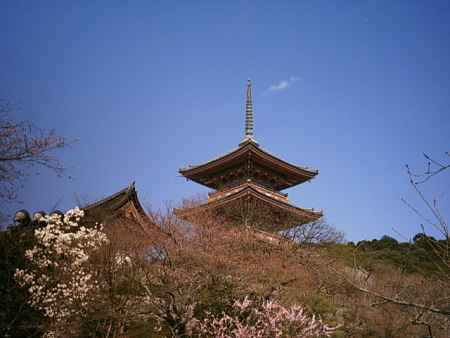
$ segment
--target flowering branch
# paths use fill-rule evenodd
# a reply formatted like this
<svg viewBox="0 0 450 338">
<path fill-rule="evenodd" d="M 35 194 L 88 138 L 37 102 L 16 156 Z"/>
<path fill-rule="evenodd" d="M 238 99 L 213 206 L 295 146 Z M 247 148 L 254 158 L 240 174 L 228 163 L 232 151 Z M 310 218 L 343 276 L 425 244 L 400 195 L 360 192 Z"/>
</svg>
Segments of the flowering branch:
<svg viewBox="0 0 450 338">
<path fill-rule="evenodd" d="M 25 256 L 29 263 L 29 268 L 22 270 L 16 269 L 15 277 L 19 285 L 28 289 L 30 305 L 41 311 L 54 326 L 63 322 L 72 316 L 78 316 L 83 314 L 94 300 L 99 284 L 95 279 L 88 262 L 91 254 L 108 241 L 106 234 L 102 232 L 101 226 L 86 228 L 78 223 L 85 213 L 81 210 L 76 208 L 68 211 L 63 217 L 57 214 L 44 217 L 41 221 L 45 222 L 46 226 L 35 230 L 36 245 L 32 249 L 25 251 Z"/>
</svg>

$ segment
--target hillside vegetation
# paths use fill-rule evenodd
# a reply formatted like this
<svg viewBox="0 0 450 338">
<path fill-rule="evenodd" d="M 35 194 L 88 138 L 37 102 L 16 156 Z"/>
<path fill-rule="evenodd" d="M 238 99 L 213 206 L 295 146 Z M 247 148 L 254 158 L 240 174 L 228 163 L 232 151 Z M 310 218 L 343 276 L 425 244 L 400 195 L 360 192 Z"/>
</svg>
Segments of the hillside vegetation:
<svg viewBox="0 0 450 338">
<path fill-rule="evenodd" d="M 230 227 L 212 220 L 204 220 L 202 226 L 191 228 L 170 215 L 151 215 L 167 236 L 156 235 L 144 238 L 129 231 L 132 224 L 99 227 L 82 223 L 82 217 L 73 213 L 63 219 L 49 219 L 32 229 L 15 228 L 1 233 L 1 335 L 12 337 L 38 337 L 43 335 L 58 337 L 255 337 L 422 337 L 429 336 L 431 327 L 433 337 L 448 337 L 449 316 L 429 310 L 438 305 L 435 300 L 449 297 L 449 283 L 440 276 L 448 272 L 439 260 L 429 238 L 417 235 L 412 243 L 400 243 L 386 236 L 378 240 L 344 244 L 334 243 L 301 243 L 276 237 L 265 237 L 243 227 Z M 425 306 L 423 309 L 386 301 L 380 295 Z"/>
<path fill-rule="evenodd" d="M 426 276 L 439 275 L 443 273 L 448 273 L 448 266 L 442 263 L 441 257 L 445 253 L 439 249 L 447 245 L 445 240 L 437 240 L 431 236 L 428 236 L 422 233 L 417 233 L 411 242 L 399 242 L 395 239 L 386 235 L 378 239 L 360 241 L 356 245 L 352 242 L 345 244 L 339 244 L 326 246 L 326 250 L 330 253 L 342 259 L 348 264 L 352 264 L 357 260 L 359 266 L 367 270 L 371 270 L 375 268 L 389 267 L 396 268 L 405 273 L 415 273 Z"/>
</svg>

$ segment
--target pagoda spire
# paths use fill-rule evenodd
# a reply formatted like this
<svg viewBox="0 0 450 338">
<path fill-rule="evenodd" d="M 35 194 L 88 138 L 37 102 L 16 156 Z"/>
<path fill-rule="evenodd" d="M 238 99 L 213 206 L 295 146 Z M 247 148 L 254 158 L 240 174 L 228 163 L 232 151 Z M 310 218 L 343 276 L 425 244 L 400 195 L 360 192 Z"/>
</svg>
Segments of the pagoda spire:
<svg viewBox="0 0 450 338">
<path fill-rule="evenodd" d="M 253 129 L 254 123 L 253 110 L 252 89 L 252 84 L 250 79 L 248 79 L 247 85 L 246 98 L 245 119 L 245 134 L 244 138 L 241 143 L 242 144 L 246 142 L 247 141 L 252 141 L 255 143 L 257 143 L 253 135 Z"/>
</svg>

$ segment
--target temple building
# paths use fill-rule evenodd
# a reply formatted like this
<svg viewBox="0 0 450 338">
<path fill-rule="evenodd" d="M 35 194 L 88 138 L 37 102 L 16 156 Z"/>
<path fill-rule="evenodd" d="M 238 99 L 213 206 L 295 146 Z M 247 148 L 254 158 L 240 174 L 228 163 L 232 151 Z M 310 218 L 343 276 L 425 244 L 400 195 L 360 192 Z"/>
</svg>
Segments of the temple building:
<svg viewBox="0 0 450 338">
<path fill-rule="evenodd" d="M 145 211 L 140 202 L 137 193 L 134 181 L 130 185 L 117 192 L 98 201 L 87 205 L 82 208 L 85 214 L 82 222 L 91 223 L 101 223 L 105 226 L 105 230 L 116 228 L 120 228 L 129 234 L 133 234 L 139 238 L 148 238 L 154 240 L 159 240 L 166 239 L 167 235 L 149 216 Z"/>
<path fill-rule="evenodd" d="M 87 205 L 82 208 L 85 213 L 85 219 L 88 221 L 101 223 L 106 221 L 106 223 L 120 219 L 121 220 L 129 220 L 134 222 L 139 225 L 139 226 L 144 233 L 147 229 L 147 226 L 152 223 L 139 201 L 135 187 L 135 183 L 133 181 L 130 185 L 112 195 L 109 196 L 95 202 Z"/>
<path fill-rule="evenodd" d="M 286 194 L 280 191 L 311 180 L 317 175 L 318 171 L 292 164 L 277 157 L 262 149 L 256 140 L 253 133 L 253 112 L 252 89 L 251 81 L 248 80 L 246 96 L 245 121 L 245 135 L 237 148 L 226 154 L 202 164 L 180 169 L 179 173 L 186 178 L 212 189 L 206 202 L 194 205 L 188 205 L 179 209 L 175 209 L 175 214 L 180 218 L 192 223 L 199 223 L 204 215 L 216 217 L 228 222 L 252 227 L 265 231 L 276 232 L 316 220 L 322 216 L 322 212 L 298 207 L 290 203 Z"/>
<path fill-rule="evenodd" d="M 168 239 L 168 234 L 146 213 L 139 200 L 134 181 L 128 186 L 113 194 L 97 201 L 81 207 L 84 212 L 84 216 L 80 221 L 84 226 L 89 227 L 95 224 L 102 224 L 106 232 L 116 231 L 118 230 L 141 239 L 148 239 L 152 242 Z M 14 224 L 33 229 L 42 225 L 40 222 L 41 217 L 46 215 L 46 212 L 42 211 L 35 212 L 32 218 L 27 210 L 19 210 L 15 215 L 14 220 Z M 54 214 L 65 215 L 61 211 L 55 210 L 49 214 Z"/>
</svg>

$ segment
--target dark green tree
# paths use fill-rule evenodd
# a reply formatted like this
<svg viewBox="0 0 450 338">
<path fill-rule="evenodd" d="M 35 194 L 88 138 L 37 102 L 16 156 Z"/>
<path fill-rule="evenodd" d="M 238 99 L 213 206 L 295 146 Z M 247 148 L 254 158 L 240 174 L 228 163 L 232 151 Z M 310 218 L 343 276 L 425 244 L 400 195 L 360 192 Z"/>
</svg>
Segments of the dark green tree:
<svg viewBox="0 0 450 338">
<path fill-rule="evenodd" d="M 19 287 L 16 282 L 14 276 L 16 269 L 22 269 L 27 265 L 24 255 L 25 251 L 34 245 L 34 227 L 30 225 L 26 227 L 16 226 L 8 228 L 6 231 L 0 231 L 0 337 L 12 337 L 16 338 L 27 337 L 40 337 L 43 333 L 42 328 L 43 318 L 42 314 L 30 307 L 27 303 L 27 292 Z"/>
</svg>

